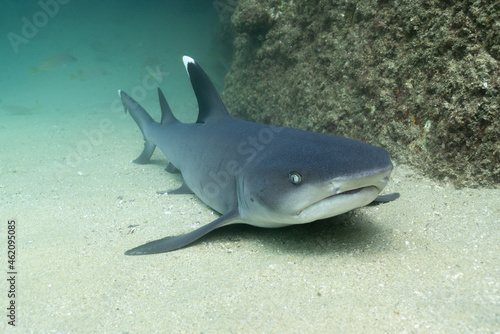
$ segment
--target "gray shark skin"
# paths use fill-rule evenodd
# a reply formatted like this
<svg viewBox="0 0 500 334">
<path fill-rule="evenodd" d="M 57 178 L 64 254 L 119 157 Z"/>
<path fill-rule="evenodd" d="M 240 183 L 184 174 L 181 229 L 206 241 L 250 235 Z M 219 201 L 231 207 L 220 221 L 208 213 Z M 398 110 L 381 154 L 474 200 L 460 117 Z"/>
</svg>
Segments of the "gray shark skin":
<svg viewBox="0 0 500 334">
<path fill-rule="evenodd" d="M 175 118 L 162 92 L 158 89 L 161 112 L 161 122 L 157 122 L 134 100 L 122 91 L 118 91 L 124 106 L 138 125 L 144 137 L 145 144 L 141 154 L 134 162 L 140 164 L 147 164 L 157 146 L 169 160 L 168 172 L 181 172 L 184 182 L 181 188 L 167 192 L 173 194 L 195 193 L 204 203 L 223 215 L 213 221 L 187 234 L 159 239 L 127 251 L 125 255 L 139 255 L 169 252 L 186 246 L 213 230 L 226 225 L 240 223 L 272 228 L 305 223 L 338 215 L 375 201 L 388 202 L 400 196 L 396 193 L 377 197 L 387 183 L 393 167 L 388 153 L 385 149 L 346 138 L 294 129 L 249 122 L 232 117 L 226 109 L 219 95 L 207 75 L 198 63 L 185 55 L 183 61 L 198 102 L 199 112 L 197 123 L 182 123 Z"/>
</svg>

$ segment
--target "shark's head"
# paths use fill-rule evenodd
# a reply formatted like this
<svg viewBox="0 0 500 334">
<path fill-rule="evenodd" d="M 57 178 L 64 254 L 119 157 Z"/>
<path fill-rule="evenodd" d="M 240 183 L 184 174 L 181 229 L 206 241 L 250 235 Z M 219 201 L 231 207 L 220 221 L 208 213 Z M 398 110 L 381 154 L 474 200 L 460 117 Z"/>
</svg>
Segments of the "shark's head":
<svg viewBox="0 0 500 334">
<path fill-rule="evenodd" d="M 267 227 L 278 227 L 286 225 L 305 223 L 334 216 L 368 204 L 376 198 L 388 182 L 393 166 L 386 149 L 366 144 L 351 139 L 288 129 L 277 137 L 246 171 L 239 184 L 239 196 L 240 214 L 253 225 Z M 281 150 L 291 145 L 295 150 Z"/>
</svg>

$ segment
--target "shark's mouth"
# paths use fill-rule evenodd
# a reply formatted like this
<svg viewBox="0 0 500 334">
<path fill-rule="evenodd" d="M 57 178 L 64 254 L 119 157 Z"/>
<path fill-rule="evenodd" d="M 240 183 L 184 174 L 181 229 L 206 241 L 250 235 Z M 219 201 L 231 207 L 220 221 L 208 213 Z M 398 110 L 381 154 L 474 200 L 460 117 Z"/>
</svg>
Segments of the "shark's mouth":
<svg viewBox="0 0 500 334">
<path fill-rule="evenodd" d="M 362 188 L 358 188 L 346 191 L 330 196 L 329 197 L 341 195 L 345 195 L 354 194 L 359 192 L 363 189 L 367 187 L 360 187 Z"/>
<path fill-rule="evenodd" d="M 337 197 L 349 195 L 354 195 L 359 193 L 368 188 L 377 188 L 373 186 L 364 186 L 366 187 L 362 187 L 349 190 L 337 193 L 335 193 L 329 196 L 325 197 L 317 202 L 310 205 L 311 206 L 318 203 L 323 201 L 332 199 Z"/>
<path fill-rule="evenodd" d="M 356 188 L 333 194 L 327 197 L 325 197 L 297 212 L 295 217 L 305 221 L 303 222 L 331 217 L 368 204 L 374 200 L 380 191 L 376 186 L 366 186 L 364 187 Z"/>
</svg>

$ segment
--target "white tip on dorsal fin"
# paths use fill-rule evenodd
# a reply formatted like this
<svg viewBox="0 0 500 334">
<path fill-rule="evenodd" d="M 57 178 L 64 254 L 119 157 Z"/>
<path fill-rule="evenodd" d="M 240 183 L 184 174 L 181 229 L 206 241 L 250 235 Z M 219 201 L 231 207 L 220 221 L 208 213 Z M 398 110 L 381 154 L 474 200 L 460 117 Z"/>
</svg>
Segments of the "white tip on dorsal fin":
<svg viewBox="0 0 500 334">
<path fill-rule="evenodd" d="M 188 66 L 188 64 L 191 63 L 195 63 L 194 59 L 190 58 L 192 57 L 187 56 L 183 56 L 183 62 L 186 70 L 188 74 L 189 77 Z"/>
<path fill-rule="evenodd" d="M 197 99 L 199 112 L 198 116 L 197 123 L 203 123 L 213 121 L 218 121 L 230 116 L 225 107 L 217 91 L 213 85 L 210 79 L 200 65 L 191 58 L 187 56 L 183 56 L 183 61 Z"/>
<path fill-rule="evenodd" d="M 121 99 L 121 90 L 118 90 L 118 94 Z"/>
</svg>

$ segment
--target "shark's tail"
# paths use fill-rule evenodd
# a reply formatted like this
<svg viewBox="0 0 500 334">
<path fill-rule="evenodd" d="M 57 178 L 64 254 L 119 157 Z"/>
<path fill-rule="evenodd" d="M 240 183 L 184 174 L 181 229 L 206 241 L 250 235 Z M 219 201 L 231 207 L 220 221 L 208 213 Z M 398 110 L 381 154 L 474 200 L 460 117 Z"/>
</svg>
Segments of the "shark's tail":
<svg viewBox="0 0 500 334">
<path fill-rule="evenodd" d="M 119 90 L 118 92 L 120 97 L 122 101 L 126 112 L 128 111 L 132 117 L 139 127 L 144 137 L 144 148 L 140 156 L 132 162 L 139 164 L 144 164 L 148 163 L 155 149 L 156 145 L 152 141 L 148 139 L 145 132 L 146 126 L 154 121 L 148 113 L 132 98 L 123 91 Z"/>
</svg>

